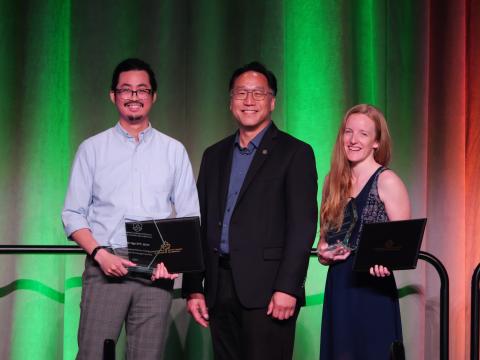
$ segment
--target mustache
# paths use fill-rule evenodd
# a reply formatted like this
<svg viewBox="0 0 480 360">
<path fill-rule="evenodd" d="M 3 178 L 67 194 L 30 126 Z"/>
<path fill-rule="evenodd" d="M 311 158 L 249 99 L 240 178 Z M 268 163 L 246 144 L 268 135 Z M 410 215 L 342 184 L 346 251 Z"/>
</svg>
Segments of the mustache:
<svg viewBox="0 0 480 360">
<path fill-rule="evenodd" d="M 127 106 L 131 104 L 138 105 L 143 107 L 143 103 L 138 101 L 128 101 L 124 103 L 124 106 Z"/>
</svg>

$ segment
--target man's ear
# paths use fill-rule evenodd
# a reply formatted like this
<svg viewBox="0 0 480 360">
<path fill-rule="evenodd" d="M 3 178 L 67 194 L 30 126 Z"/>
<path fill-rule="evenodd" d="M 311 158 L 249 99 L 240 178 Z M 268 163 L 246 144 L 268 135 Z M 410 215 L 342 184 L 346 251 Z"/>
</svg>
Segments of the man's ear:
<svg viewBox="0 0 480 360">
<path fill-rule="evenodd" d="M 276 97 L 274 97 L 271 99 L 270 106 L 270 111 L 273 112 L 275 108 L 276 102 Z"/>
</svg>

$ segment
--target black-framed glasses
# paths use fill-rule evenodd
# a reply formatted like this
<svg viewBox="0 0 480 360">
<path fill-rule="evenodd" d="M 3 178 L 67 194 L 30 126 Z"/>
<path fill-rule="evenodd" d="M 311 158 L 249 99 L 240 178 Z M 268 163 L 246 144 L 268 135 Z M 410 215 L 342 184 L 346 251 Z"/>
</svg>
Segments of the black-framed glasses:
<svg viewBox="0 0 480 360">
<path fill-rule="evenodd" d="M 264 99 L 269 94 L 274 94 L 271 92 L 258 89 L 251 90 L 241 89 L 232 89 L 231 94 L 232 98 L 236 100 L 245 100 L 248 96 L 249 93 L 251 93 L 254 100 L 256 101 L 260 101 Z"/>
<path fill-rule="evenodd" d="M 125 100 L 133 98 L 135 94 L 136 95 L 138 99 L 143 100 L 147 99 L 152 93 L 152 89 L 142 89 L 134 90 L 126 88 L 123 89 L 116 89 L 115 92 L 121 99 Z"/>
</svg>

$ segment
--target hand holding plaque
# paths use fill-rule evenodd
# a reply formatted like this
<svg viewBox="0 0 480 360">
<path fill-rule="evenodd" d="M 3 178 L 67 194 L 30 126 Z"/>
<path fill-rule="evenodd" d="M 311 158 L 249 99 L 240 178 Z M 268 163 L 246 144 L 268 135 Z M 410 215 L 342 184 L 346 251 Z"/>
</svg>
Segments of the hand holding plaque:
<svg viewBox="0 0 480 360">
<path fill-rule="evenodd" d="M 203 270 L 203 259 L 200 240 L 200 223 L 198 217 L 189 217 L 187 218 L 176 218 L 156 220 L 155 219 L 144 221 L 125 221 L 126 234 L 127 238 L 127 248 L 116 249 L 114 250 L 117 255 L 124 257 L 138 265 L 128 268 L 130 274 L 151 277 L 158 263 L 163 263 L 170 273 L 179 273 Z"/>
</svg>

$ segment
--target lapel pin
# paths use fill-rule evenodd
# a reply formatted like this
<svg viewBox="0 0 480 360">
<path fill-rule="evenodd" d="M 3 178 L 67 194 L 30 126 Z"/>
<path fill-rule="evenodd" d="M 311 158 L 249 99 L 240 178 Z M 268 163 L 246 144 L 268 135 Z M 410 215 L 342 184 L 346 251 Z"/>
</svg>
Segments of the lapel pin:
<svg viewBox="0 0 480 360">
<path fill-rule="evenodd" d="M 268 154 L 268 150 L 267 149 L 263 149 L 262 152 L 263 155 L 267 155 Z"/>
</svg>

